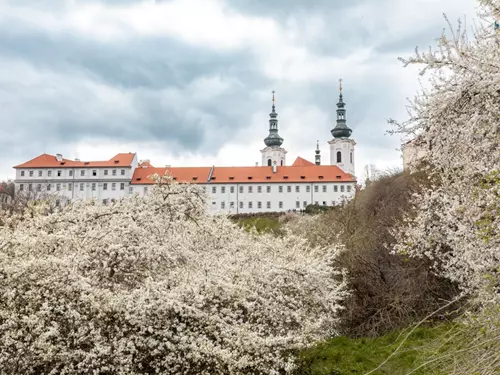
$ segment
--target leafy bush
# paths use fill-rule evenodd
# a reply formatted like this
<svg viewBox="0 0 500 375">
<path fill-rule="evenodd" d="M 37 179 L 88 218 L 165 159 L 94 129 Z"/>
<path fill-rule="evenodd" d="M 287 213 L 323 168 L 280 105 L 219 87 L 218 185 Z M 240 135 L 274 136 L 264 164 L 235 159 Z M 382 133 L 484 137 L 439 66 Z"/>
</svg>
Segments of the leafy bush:
<svg viewBox="0 0 500 375">
<path fill-rule="evenodd" d="M 153 374 L 269 374 L 288 373 L 293 370 L 296 351 L 314 341 L 335 333 L 341 300 L 346 294 L 342 274 L 332 266 L 336 248 L 313 248 L 297 237 L 256 236 L 242 231 L 226 217 L 208 215 L 204 210 L 204 198 L 196 186 L 179 185 L 168 179 L 167 184 L 159 184 L 147 198 L 131 197 L 107 206 L 92 202 L 75 202 L 60 212 L 48 213 L 38 206 L 20 220 L 19 216 L 6 219 L 9 225 L 0 227 L 0 367 L 3 374 Z"/>
</svg>

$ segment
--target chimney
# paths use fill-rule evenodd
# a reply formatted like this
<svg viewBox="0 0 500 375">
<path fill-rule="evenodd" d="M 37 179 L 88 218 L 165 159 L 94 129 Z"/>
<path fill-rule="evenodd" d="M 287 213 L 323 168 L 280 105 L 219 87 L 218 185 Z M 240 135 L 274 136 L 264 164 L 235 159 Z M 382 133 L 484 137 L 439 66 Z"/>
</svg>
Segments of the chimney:
<svg viewBox="0 0 500 375">
<path fill-rule="evenodd" d="M 56 154 L 56 159 L 59 163 L 60 162 L 63 160 L 62 154 L 58 154 L 60 153 Z"/>
<path fill-rule="evenodd" d="M 81 160 L 79 158 L 75 158 L 75 161 L 79 162 Z"/>
</svg>

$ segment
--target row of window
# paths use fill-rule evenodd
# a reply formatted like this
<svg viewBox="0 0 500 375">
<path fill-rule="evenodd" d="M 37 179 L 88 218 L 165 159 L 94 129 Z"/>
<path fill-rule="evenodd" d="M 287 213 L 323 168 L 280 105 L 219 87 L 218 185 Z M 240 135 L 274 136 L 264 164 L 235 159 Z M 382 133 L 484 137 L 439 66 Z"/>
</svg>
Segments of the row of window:
<svg viewBox="0 0 500 375">
<path fill-rule="evenodd" d="M 340 185 L 340 192 L 351 192 L 352 186 L 350 185 Z M 301 192 L 301 186 L 296 184 L 295 189 L 296 194 Z M 221 195 L 226 193 L 226 187 L 221 185 L 220 190 Z M 272 186 L 268 185 L 266 188 L 266 193 L 272 193 Z M 217 186 L 212 186 L 212 194 L 217 194 Z M 308 194 L 311 190 L 311 185 L 306 185 L 305 190 Z M 339 192 L 339 186 L 334 184 L 333 189 L 334 192 Z M 235 186 L 230 186 L 229 190 L 230 194 L 235 192 Z M 247 186 L 248 193 L 253 193 L 253 186 Z M 278 186 L 279 193 L 284 193 L 284 186 Z M 322 185 L 322 192 L 327 193 L 327 185 Z M 314 192 L 317 193 L 319 192 L 319 186 L 315 184 L 314 188 Z M 244 193 L 244 186 L 239 186 L 239 193 Z M 262 193 L 262 186 L 257 186 L 257 193 Z M 287 186 L 287 192 L 290 193 L 292 192 L 292 186 Z"/>
<path fill-rule="evenodd" d="M 48 183 L 45 187 L 45 191 L 60 191 L 66 189 L 66 184 L 59 184 L 61 183 L 53 184 Z M 111 185 L 111 190 L 116 190 L 117 186 L 117 183 L 103 183 L 103 190 L 108 190 L 108 185 Z M 75 187 L 79 187 L 80 192 L 85 190 L 85 183 L 75 183 Z M 91 191 L 96 191 L 97 187 L 97 183 L 91 183 Z M 33 191 L 33 184 L 27 184 L 27 191 Z M 36 191 L 42 191 L 42 184 L 36 184 Z M 24 192 L 25 184 L 19 184 L 19 190 Z M 67 186 L 68 191 L 72 191 L 73 184 L 69 183 Z M 125 190 L 125 183 L 120 183 L 120 190 Z"/>
<path fill-rule="evenodd" d="M 84 177 L 88 174 L 85 172 L 89 171 L 88 175 L 90 176 L 97 177 L 97 170 L 93 170 L 81 169 L 80 172 L 80 177 Z M 63 177 L 63 172 L 64 171 L 60 170 L 55 171 L 55 176 L 59 177 Z M 117 176 L 117 169 L 111 169 L 111 176 Z M 125 177 L 126 172 L 125 168 L 120 170 L 120 175 Z M 43 177 L 43 170 L 38 170 L 38 177 Z M 47 170 L 47 177 L 52 177 L 52 170 Z M 73 177 L 73 170 L 68 170 L 68 177 Z M 34 171 L 30 169 L 29 173 L 29 177 L 34 177 Z M 104 171 L 104 176 L 108 176 L 110 171 L 106 169 Z M 22 170 L 20 173 L 21 177 L 24 177 L 26 171 Z"/>
<path fill-rule="evenodd" d="M 247 202 L 247 209 L 253 209 L 254 202 L 251 201 Z M 227 202 L 224 201 L 220 202 L 220 209 L 226 209 L 226 203 Z M 272 208 L 272 202 L 267 200 L 266 205 L 267 210 Z M 257 203 L 257 209 L 262 209 L 263 205 L 263 202 L 259 201 L 255 203 Z M 295 208 L 300 209 L 301 207 L 301 202 L 296 200 L 296 204 Z M 278 205 L 278 209 L 283 209 L 283 202 L 279 200 Z M 302 201 L 302 208 L 306 208 L 309 203 L 306 201 Z M 235 202 L 229 202 L 229 208 L 235 208 Z M 244 209 L 244 202 L 240 201 L 239 206 L 240 209 Z M 320 202 L 319 201 L 315 201 L 314 204 L 319 206 Z M 327 202 L 323 200 L 322 205 L 326 206 Z M 332 200 L 331 205 L 333 205 L 336 203 Z M 216 202 L 212 202 L 212 206 L 216 204 Z"/>
</svg>

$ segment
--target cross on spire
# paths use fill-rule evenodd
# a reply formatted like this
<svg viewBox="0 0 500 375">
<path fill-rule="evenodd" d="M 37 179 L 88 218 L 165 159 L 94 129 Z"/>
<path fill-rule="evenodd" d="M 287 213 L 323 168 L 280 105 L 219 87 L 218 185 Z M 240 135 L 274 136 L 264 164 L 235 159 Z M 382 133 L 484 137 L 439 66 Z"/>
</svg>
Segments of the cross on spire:
<svg viewBox="0 0 500 375">
<path fill-rule="evenodd" d="M 272 94 L 272 101 L 274 105 L 275 99 L 275 95 L 274 97 L 275 92 L 273 89 Z"/>
</svg>

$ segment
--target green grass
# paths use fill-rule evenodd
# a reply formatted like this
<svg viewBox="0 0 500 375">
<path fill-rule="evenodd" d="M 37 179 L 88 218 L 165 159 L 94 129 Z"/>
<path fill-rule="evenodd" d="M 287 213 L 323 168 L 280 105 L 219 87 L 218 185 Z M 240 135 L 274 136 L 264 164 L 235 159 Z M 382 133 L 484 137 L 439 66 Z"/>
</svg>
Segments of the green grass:
<svg viewBox="0 0 500 375">
<path fill-rule="evenodd" d="M 398 331 L 376 338 L 369 338 L 351 339 L 344 337 L 333 338 L 303 352 L 300 357 L 301 368 L 299 375 L 333 375 L 364 374 L 377 367 L 388 358 L 401 342 L 409 330 L 403 332 Z M 450 344 L 444 344 L 454 329 L 450 324 L 443 324 L 435 327 L 420 327 L 416 329 L 397 353 L 380 369 L 372 373 L 378 375 L 392 375 L 407 374 L 434 356 L 445 353 Z M 437 374 L 444 374 L 435 368 L 424 367 L 412 373 L 414 375 Z"/>
<path fill-rule="evenodd" d="M 249 217 L 247 218 L 236 219 L 236 222 L 243 228 L 248 231 L 255 227 L 258 233 L 267 233 L 280 234 L 281 226 L 278 217 Z"/>
</svg>

